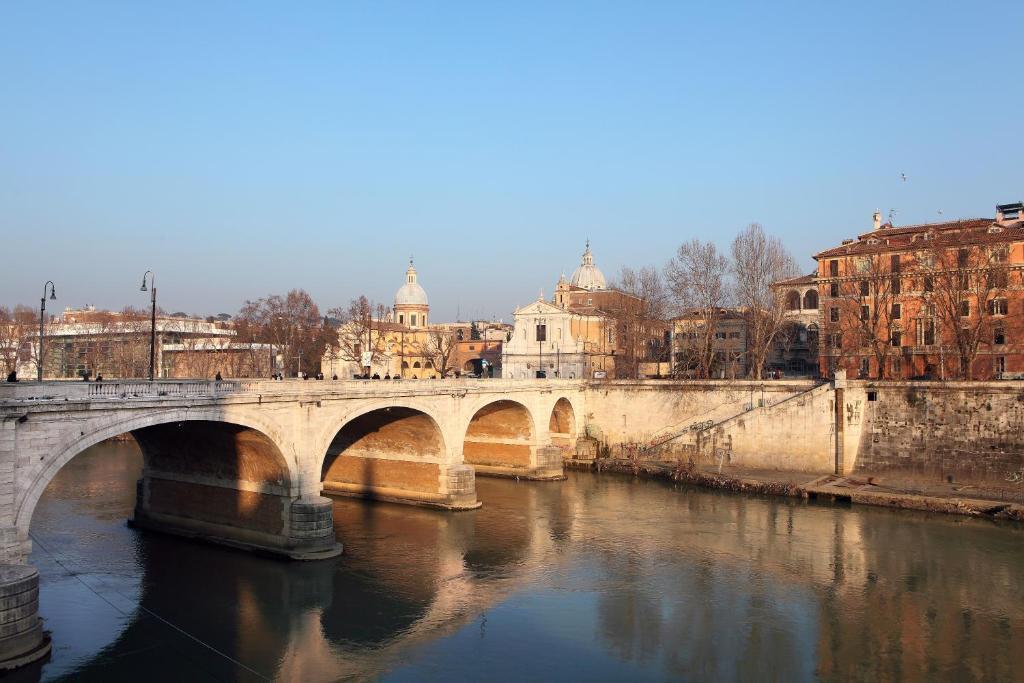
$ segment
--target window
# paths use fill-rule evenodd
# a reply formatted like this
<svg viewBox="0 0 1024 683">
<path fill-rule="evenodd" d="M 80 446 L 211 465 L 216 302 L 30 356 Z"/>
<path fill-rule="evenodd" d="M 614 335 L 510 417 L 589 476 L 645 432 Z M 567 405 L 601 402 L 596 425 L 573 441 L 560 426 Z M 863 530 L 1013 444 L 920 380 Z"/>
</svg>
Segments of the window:
<svg viewBox="0 0 1024 683">
<path fill-rule="evenodd" d="M 464 339 L 464 333 L 463 329 L 459 328 L 457 331 L 457 340 L 459 341 L 463 341 Z"/>
<path fill-rule="evenodd" d="M 830 297 L 836 298 L 840 296 L 839 289 L 839 283 L 830 283 Z"/>
<path fill-rule="evenodd" d="M 718 340 L 723 340 L 727 338 L 727 336 L 725 332 L 716 332 L 715 335 L 715 339 Z"/>
<path fill-rule="evenodd" d="M 803 308 L 809 310 L 817 310 L 819 306 L 818 298 L 818 294 L 816 290 L 808 290 L 803 297 Z"/>
<path fill-rule="evenodd" d="M 546 341 L 546 324 L 536 324 L 536 341 L 542 342 Z"/>
<path fill-rule="evenodd" d="M 1007 315 L 1008 306 L 1006 298 L 997 298 L 989 301 L 989 311 L 991 315 Z"/>
<path fill-rule="evenodd" d="M 1005 330 L 1002 326 L 998 326 L 994 328 L 993 339 L 993 344 L 998 345 L 1002 345 L 1006 343 L 1006 337 Z"/>
<path fill-rule="evenodd" d="M 868 321 L 870 318 L 870 307 L 866 305 L 861 306 L 861 313 L 860 315 L 861 321 Z"/>
<path fill-rule="evenodd" d="M 993 261 L 1000 263 L 1006 263 L 1009 259 L 1009 246 L 999 246 L 1001 247 L 996 247 L 991 250 L 991 256 Z"/>
<path fill-rule="evenodd" d="M 970 317 L 970 302 L 965 300 L 960 302 L 960 317 Z"/>
<path fill-rule="evenodd" d="M 399 324 L 405 325 L 404 324 L 404 314 L 400 314 L 399 317 Z"/>
<path fill-rule="evenodd" d="M 965 248 L 958 249 L 957 264 L 959 268 L 966 268 L 969 263 L 969 250 Z"/>
<path fill-rule="evenodd" d="M 842 349 L 842 333 L 834 333 L 830 335 L 830 346 L 834 349 Z"/>
<path fill-rule="evenodd" d="M 877 400 L 877 391 L 868 391 L 867 394 L 867 401 L 872 402 L 876 402 Z"/>
<path fill-rule="evenodd" d="M 902 375 L 902 358 L 898 357 L 892 358 L 891 365 L 891 371 L 892 375 L 898 377 Z"/>
<path fill-rule="evenodd" d="M 1005 289 L 1008 284 L 1008 275 L 1007 270 L 1000 268 L 988 272 L 989 289 Z"/>
<path fill-rule="evenodd" d="M 829 270 L 830 276 L 835 277 L 839 276 L 838 260 L 829 260 Z"/>
<path fill-rule="evenodd" d="M 830 307 L 830 322 L 839 322 L 840 317 L 839 316 L 839 307 Z"/>
<path fill-rule="evenodd" d="M 861 297 L 865 297 L 869 296 L 869 283 L 866 279 L 859 282 L 859 291 Z"/>
<path fill-rule="evenodd" d="M 930 275 L 925 275 L 923 279 L 923 292 L 930 292 L 934 291 L 934 286 L 933 277 Z"/>
<path fill-rule="evenodd" d="M 901 278 L 897 277 L 893 277 L 891 280 L 891 290 L 892 294 L 897 295 L 901 293 Z"/>
<path fill-rule="evenodd" d="M 729 332 L 728 334 L 728 338 L 733 339 L 739 339 L 741 336 L 739 332 Z"/>
<path fill-rule="evenodd" d="M 869 376 L 870 363 L 870 359 L 867 357 L 862 357 L 860 363 L 859 373 L 861 377 L 865 377 Z"/>
<path fill-rule="evenodd" d="M 417 315 L 415 314 L 411 314 L 411 326 L 415 327 L 417 324 Z"/>
<path fill-rule="evenodd" d="M 860 257 L 855 260 L 855 265 L 857 273 L 866 273 L 870 272 L 871 268 L 871 262 L 870 258 L 864 257 Z"/>
<path fill-rule="evenodd" d="M 892 254 L 891 257 L 891 271 L 895 273 L 900 272 L 900 258 L 899 254 Z"/>
<path fill-rule="evenodd" d="M 934 320 L 928 319 L 918 319 L 916 322 L 916 328 L 917 344 L 927 346 L 935 344 L 935 324 Z"/>
<path fill-rule="evenodd" d="M 890 344 L 894 347 L 902 347 L 902 334 L 900 330 L 893 330 L 891 334 Z"/>
<path fill-rule="evenodd" d="M 993 371 L 996 377 L 1001 377 L 1002 374 L 1006 372 L 1005 356 L 995 356 L 993 359 Z"/>
<path fill-rule="evenodd" d="M 897 303 L 892 305 L 891 314 L 891 318 L 894 320 L 901 319 L 901 304 Z"/>
<path fill-rule="evenodd" d="M 413 368 L 419 368 L 421 367 L 421 363 L 419 361 L 415 361 L 413 364 Z"/>
</svg>

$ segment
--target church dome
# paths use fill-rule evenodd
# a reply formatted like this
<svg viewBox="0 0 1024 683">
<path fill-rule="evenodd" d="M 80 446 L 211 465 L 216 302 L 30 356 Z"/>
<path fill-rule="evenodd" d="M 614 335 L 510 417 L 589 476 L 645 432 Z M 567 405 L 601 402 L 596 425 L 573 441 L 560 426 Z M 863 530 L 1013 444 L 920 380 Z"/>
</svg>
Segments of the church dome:
<svg viewBox="0 0 1024 683">
<path fill-rule="evenodd" d="M 395 293 L 395 307 L 408 306 L 414 305 L 423 306 L 428 306 L 428 300 L 426 292 L 417 282 L 417 273 L 411 260 L 409 266 L 406 272 L 406 283 Z"/>
<path fill-rule="evenodd" d="M 594 263 L 588 240 L 581 264 L 574 272 L 569 283 L 573 286 L 589 290 L 600 290 L 606 288 L 606 281 L 602 272 Z"/>
</svg>

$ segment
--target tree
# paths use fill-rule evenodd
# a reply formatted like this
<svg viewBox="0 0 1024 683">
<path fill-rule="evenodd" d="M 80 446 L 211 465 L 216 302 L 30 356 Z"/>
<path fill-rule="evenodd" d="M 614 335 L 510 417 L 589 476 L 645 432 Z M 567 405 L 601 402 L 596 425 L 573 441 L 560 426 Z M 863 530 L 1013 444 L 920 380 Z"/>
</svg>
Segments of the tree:
<svg viewBox="0 0 1024 683">
<path fill-rule="evenodd" d="M 1001 325 L 1007 304 L 1004 295 L 1009 281 L 1009 241 L 1001 239 L 980 244 L 950 244 L 949 240 L 937 238 L 933 233 L 929 248 L 918 255 L 919 268 L 927 280 L 922 287 L 922 305 L 935 315 L 941 325 L 942 338 L 939 343 L 947 339 L 951 341 L 957 355 L 959 376 L 966 379 L 975 379 L 979 372 L 975 365 L 981 344 L 993 344 L 1007 331 Z"/>
<path fill-rule="evenodd" d="M 365 351 L 371 353 L 371 365 L 380 363 L 386 360 L 385 320 L 386 308 L 381 304 L 374 305 L 367 297 L 362 295 L 350 301 L 348 308 L 333 308 L 328 311 L 328 316 L 339 321 L 338 332 L 330 339 L 328 351 L 333 357 L 364 365 L 362 355 Z"/>
<path fill-rule="evenodd" d="M 623 356 L 616 359 L 616 374 L 622 377 L 636 378 L 639 373 L 639 364 L 644 361 L 667 361 L 669 351 L 664 343 L 664 331 L 667 327 L 666 321 L 669 304 L 669 295 L 660 272 L 656 268 L 648 266 L 636 270 L 623 266 L 612 287 L 630 296 L 618 298 L 619 303 L 608 306 L 608 311 L 615 320 L 619 342 L 618 346 L 623 352 Z"/>
<path fill-rule="evenodd" d="M 34 357 L 33 340 L 38 335 L 38 322 L 35 312 L 27 306 L 17 305 L 13 310 L 0 305 L 0 365 L 2 363 L 4 378 L 10 373 L 16 371 L 26 362 Z"/>
<path fill-rule="evenodd" d="M 748 372 L 754 379 L 761 379 L 766 359 L 775 336 L 784 321 L 784 303 L 782 294 L 771 287 L 772 283 L 798 275 L 795 261 L 776 236 L 767 236 L 759 223 L 752 223 L 737 235 L 732 244 L 732 270 L 736 303 L 743 311 L 747 323 Z"/>
<path fill-rule="evenodd" d="M 423 350 L 424 355 L 432 364 L 442 379 L 452 369 L 451 360 L 457 346 L 455 336 L 450 330 L 442 329 L 432 329 L 429 333 L 426 345 Z"/>
<path fill-rule="evenodd" d="M 903 340 L 899 321 L 903 320 L 902 305 L 896 301 L 902 291 L 901 271 L 897 265 L 894 271 L 892 254 L 880 252 L 855 257 L 852 262 L 854 267 L 848 271 L 856 280 L 840 283 L 840 297 L 834 301 L 839 310 L 839 321 L 837 325 L 843 340 L 842 356 L 846 358 L 863 358 L 865 348 L 876 361 L 876 378 L 883 379 L 889 374 L 889 359 L 894 349 L 898 353 Z"/>
<path fill-rule="evenodd" d="M 284 296 L 272 295 L 253 301 L 246 301 L 237 317 L 250 331 L 255 332 L 256 341 L 271 343 L 281 351 L 284 358 L 285 374 L 294 375 L 299 371 L 314 373 L 319 371 L 321 359 L 331 336 L 330 332 L 324 324 L 318 308 L 308 293 L 300 289 L 294 289 Z"/>
<path fill-rule="evenodd" d="M 729 270 L 728 260 L 718 250 L 714 243 L 694 239 L 679 246 L 676 254 L 666 266 L 665 273 L 676 305 L 692 312 L 697 316 L 699 323 L 698 339 L 692 350 L 692 363 L 699 377 L 706 378 L 710 376 L 715 356 L 714 345 L 715 333 L 724 308 L 730 301 L 730 289 L 727 277 Z M 679 365 L 674 358 L 673 366 Z"/>
</svg>

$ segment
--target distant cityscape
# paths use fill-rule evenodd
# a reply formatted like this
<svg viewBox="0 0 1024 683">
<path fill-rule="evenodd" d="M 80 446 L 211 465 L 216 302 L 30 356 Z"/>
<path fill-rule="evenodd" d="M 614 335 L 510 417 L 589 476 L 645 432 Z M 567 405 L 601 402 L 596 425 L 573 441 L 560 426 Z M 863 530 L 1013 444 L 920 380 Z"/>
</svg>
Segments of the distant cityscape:
<svg viewBox="0 0 1024 683">
<path fill-rule="evenodd" d="M 428 297 L 412 258 L 392 302 L 384 304 L 357 297 L 346 307 L 322 311 L 302 289 L 249 302 L 237 313 L 203 318 L 160 310 L 155 295 L 151 309 L 97 310 L 91 306 L 47 313 L 57 294 L 51 287 L 37 311 L 26 305 L 0 309 L 0 358 L 8 380 L 47 379 L 167 378 L 294 377 L 337 379 L 427 379 L 443 377 L 574 378 L 737 378 L 830 377 L 838 368 L 861 378 L 998 379 L 1024 376 L 1021 316 L 1024 309 L 1024 204 L 996 204 L 994 216 L 905 226 L 884 222 L 876 211 L 870 229 L 814 255 L 816 271 L 801 274 L 779 240 L 754 223 L 737 236 L 729 253 L 721 253 L 711 241 L 685 242 L 664 269 L 625 267 L 610 281 L 601 270 L 588 240 L 573 275 L 556 279 L 552 294 L 515 309 L 511 324 L 501 320 L 433 321 Z"/>
</svg>

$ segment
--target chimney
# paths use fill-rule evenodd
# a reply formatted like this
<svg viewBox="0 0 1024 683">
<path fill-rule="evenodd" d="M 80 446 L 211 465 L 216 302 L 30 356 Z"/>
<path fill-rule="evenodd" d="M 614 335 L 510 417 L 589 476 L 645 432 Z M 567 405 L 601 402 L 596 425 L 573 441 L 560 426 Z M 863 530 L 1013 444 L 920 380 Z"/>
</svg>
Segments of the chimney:
<svg viewBox="0 0 1024 683">
<path fill-rule="evenodd" d="M 880 211 L 876 210 L 873 214 L 873 230 L 879 230 L 881 226 L 881 215 Z"/>
<path fill-rule="evenodd" d="M 1020 202 L 996 205 L 996 223 L 1001 223 L 1015 221 L 1019 220 L 1024 209 L 1024 203 Z"/>
</svg>

